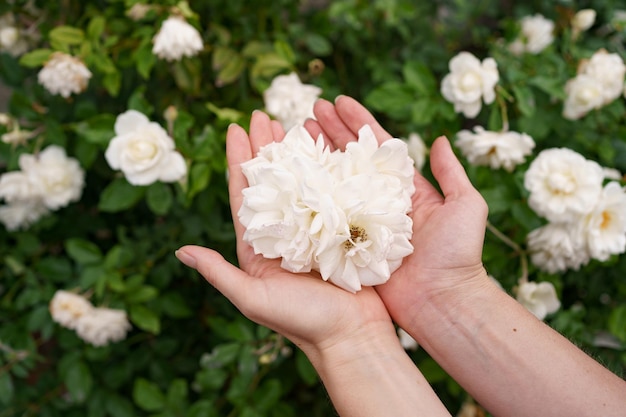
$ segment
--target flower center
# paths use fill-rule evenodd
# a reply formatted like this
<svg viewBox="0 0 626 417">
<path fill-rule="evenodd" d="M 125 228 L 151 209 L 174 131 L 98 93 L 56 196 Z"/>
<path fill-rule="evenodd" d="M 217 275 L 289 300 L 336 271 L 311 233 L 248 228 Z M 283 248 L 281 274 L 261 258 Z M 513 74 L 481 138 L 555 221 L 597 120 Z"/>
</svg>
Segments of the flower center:
<svg viewBox="0 0 626 417">
<path fill-rule="evenodd" d="M 600 225 L 600 229 L 606 229 L 610 226 L 611 222 L 611 214 L 606 211 L 603 211 L 601 217 L 602 215 L 602 220 Z"/>
<path fill-rule="evenodd" d="M 558 194 L 570 194 L 575 191 L 576 187 L 576 182 L 573 177 L 569 174 L 555 173 L 548 178 L 548 186 L 553 193 Z"/>
<path fill-rule="evenodd" d="M 479 76 L 473 72 L 470 72 L 463 75 L 460 86 L 463 91 L 473 91 L 480 87 L 481 82 Z"/>
<path fill-rule="evenodd" d="M 366 232 L 364 228 L 354 225 L 350 225 L 350 238 L 344 242 L 344 249 L 349 250 L 358 244 L 366 241 L 368 237 Z"/>
<path fill-rule="evenodd" d="M 153 159 L 157 152 L 157 147 L 153 143 L 143 140 L 138 140 L 129 145 L 129 151 L 132 156 L 134 160 L 140 160 Z"/>
</svg>

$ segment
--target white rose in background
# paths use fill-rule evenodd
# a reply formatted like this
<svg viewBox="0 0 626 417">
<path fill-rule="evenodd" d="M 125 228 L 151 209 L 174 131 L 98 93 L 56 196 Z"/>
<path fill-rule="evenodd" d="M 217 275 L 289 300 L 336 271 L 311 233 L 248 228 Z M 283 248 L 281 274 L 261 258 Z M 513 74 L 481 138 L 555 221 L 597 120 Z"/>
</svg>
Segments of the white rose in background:
<svg viewBox="0 0 626 417">
<path fill-rule="evenodd" d="M 130 184 L 137 185 L 148 185 L 157 181 L 168 182 L 174 182 L 183 179 L 187 173 L 187 166 L 182 155 L 175 150 L 175 142 L 159 124 L 152 122 L 143 114 L 134 110 L 128 110 L 117 117 L 114 128 L 116 135 L 110 142 L 105 152 L 105 158 L 111 168 L 121 170 Z"/>
<path fill-rule="evenodd" d="M 0 52 L 6 52 L 15 57 L 23 54 L 28 51 L 29 45 L 27 38 L 20 28 L 16 24 L 13 14 L 9 13 L 0 16 Z"/>
<path fill-rule="evenodd" d="M 626 194 L 618 182 L 611 182 L 605 186 L 599 199 L 596 205 L 590 213 L 586 215 L 584 220 L 585 224 L 584 228 L 589 252 L 592 258 L 602 261 L 606 261 L 611 255 L 624 253 L 626 249 Z"/>
<path fill-rule="evenodd" d="M 595 22 L 597 14 L 595 10 L 591 9 L 582 9 L 577 12 L 571 20 L 571 24 L 573 32 L 573 37 L 576 38 L 580 33 L 588 30 Z"/>
<path fill-rule="evenodd" d="M 590 257 L 584 235 L 581 231 L 582 219 L 571 223 L 549 223 L 530 232 L 527 237 L 527 249 L 530 255 L 532 263 L 540 269 L 549 273 L 554 273 L 563 272 L 569 269 L 577 270 L 583 265 L 589 263 Z"/>
<path fill-rule="evenodd" d="M 303 84 L 296 73 L 291 73 L 288 75 L 280 75 L 274 78 L 269 87 L 264 91 L 263 95 L 266 111 L 277 119 L 286 131 L 296 125 L 303 124 L 307 118 L 314 118 L 313 110 L 313 106 L 315 102 L 319 97 L 322 91 L 319 87 L 313 85 Z"/>
<path fill-rule="evenodd" d="M 81 319 L 92 311 L 94 307 L 86 298 L 78 294 L 77 294 L 63 290 L 57 290 L 49 303 L 49 310 L 54 321 L 69 329 L 76 330 Z"/>
<path fill-rule="evenodd" d="M 603 104 L 606 105 L 618 98 L 623 93 L 624 87 L 624 77 L 626 73 L 626 66 L 620 55 L 616 53 L 608 53 L 605 49 L 600 49 L 594 53 L 589 60 L 583 60 L 579 66 L 578 73 L 590 76 L 601 86 L 603 100 Z"/>
<path fill-rule="evenodd" d="M 362 285 L 376 285 L 387 281 L 391 273 L 400 266 L 403 257 L 411 253 L 412 220 L 407 215 L 411 208 L 410 193 L 415 190 L 412 184 L 414 172 L 413 162 L 409 156 L 405 142 L 399 139 L 391 139 L 379 146 L 369 125 L 359 130 L 359 140 L 350 144 L 344 152 L 331 152 L 324 144 L 321 135 L 315 142 L 301 125 L 288 131 L 283 141 L 266 145 L 259 152 L 259 156 L 241 165 L 250 186 L 243 190 L 243 203 L 238 215 L 245 228 L 244 240 L 266 258 L 282 258 L 280 266 L 293 272 L 319 271 L 322 277 L 351 292 L 359 291 Z"/>
<path fill-rule="evenodd" d="M 558 298 L 553 284 L 549 282 L 542 282 L 538 283 L 534 282 L 524 282 L 519 284 L 516 290 L 516 299 L 528 310 L 540 320 L 544 320 L 547 315 L 555 312 L 559 309 L 561 304 Z"/>
<path fill-rule="evenodd" d="M 496 61 L 492 58 L 487 58 L 481 62 L 481 61 L 469 52 L 461 52 L 450 60 L 449 65 L 450 73 L 443 78 L 441 88 L 441 92 L 445 99 L 454 104 L 454 108 L 457 113 L 462 112 L 467 118 L 473 118 L 477 116 L 481 110 L 482 104 L 481 100 L 484 100 L 485 104 L 491 104 L 495 99 L 495 86 L 499 80 L 499 75 Z"/>
<path fill-rule="evenodd" d="M 407 139 L 408 155 L 413 159 L 415 168 L 421 172 L 425 164 L 427 156 L 429 152 L 428 148 L 423 140 L 419 134 L 413 132 L 409 134 Z"/>
<path fill-rule="evenodd" d="M 587 160 L 583 156 L 568 148 L 551 148 L 540 152 L 530 165 L 524 176 L 524 186 L 530 193 L 528 201 L 529 206 L 539 215 L 551 221 L 560 222 L 574 221 L 582 215 L 589 213 L 595 204 L 601 193 L 604 176 L 602 167 L 594 161 Z"/>
<path fill-rule="evenodd" d="M 41 218 L 49 213 L 49 211 L 41 201 L 37 199 L 31 200 L 22 200 L 10 203 L 0 206 L 0 223 L 4 224 L 5 228 L 9 231 L 14 231 L 22 228 L 26 228 L 38 221 Z"/>
<path fill-rule="evenodd" d="M 601 85 L 594 77 L 585 74 L 581 74 L 569 80 L 568 80 L 565 86 L 565 91 L 567 95 L 564 104 L 563 117 L 570 120 L 576 120 L 586 115 L 589 111 L 602 107 L 604 103 L 604 96 Z"/>
<path fill-rule="evenodd" d="M 69 97 L 73 93 L 78 94 L 84 91 L 92 74 L 81 60 L 68 54 L 61 52 L 53 52 L 50 57 L 38 74 L 38 82 L 42 85 L 52 94 L 58 94 L 65 98 Z"/>
<path fill-rule="evenodd" d="M 75 330 L 78 336 L 86 342 L 98 347 L 107 345 L 112 342 L 117 342 L 125 339 L 128 332 L 132 327 L 128 320 L 126 312 L 122 310 L 98 307 L 92 309 L 78 319 Z"/>
<path fill-rule="evenodd" d="M 153 47 L 152 52 L 160 58 L 169 61 L 176 61 L 181 60 L 184 56 L 189 57 L 195 56 L 203 49 L 204 45 L 200 34 L 197 29 L 192 26 L 181 17 L 175 16 L 170 16 L 162 24 L 160 29 L 153 39 Z"/>
<path fill-rule="evenodd" d="M 533 54 L 538 54 L 550 45 L 554 39 L 554 22 L 546 18 L 540 14 L 524 17 L 520 20 L 521 32 L 517 39 L 509 45 L 509 50 L 515 54 L 520 54 L 525 52 Z"/>
<path fill-rule="evenodd" d="M 532 150 L 535 146 L 535 142 L 528 134 L 511 131 L 502 132 L 488 131 L 480 126 L 476 126 L 473 132 L 467 130 L 463 130 L 457 133 L 457 138 L 455 143 L 470 163 L 477 165 L 489 166 L 493 169 L 503 168 L 511 173 L 516 166 L 524 162 L 526 156 L 531 154 Z"/>
</svg>

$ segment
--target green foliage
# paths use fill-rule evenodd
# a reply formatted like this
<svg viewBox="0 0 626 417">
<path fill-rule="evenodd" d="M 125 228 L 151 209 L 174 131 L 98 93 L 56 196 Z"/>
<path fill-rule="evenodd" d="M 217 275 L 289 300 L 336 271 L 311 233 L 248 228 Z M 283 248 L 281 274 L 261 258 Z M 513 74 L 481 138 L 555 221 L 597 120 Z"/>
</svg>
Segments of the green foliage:
<svg viewBox="0 0 626 417">
<path fill-rule="evenodd" d="M 16 1 L 0 3 L 0 15 L 12 12 L 20 24 L 39 34 L 21 57 L 0 52 L 0 81 L 12 90 L 4 111 L 35 138 L 20 147 L 0 142 L 0 171 L 18 170 L 19 154 L 36 152 L 51 144 L 62 145 L 87 173 L 82 199 L 45 217 L 24 231 L 0 232 L 0 416 L 270 416 L 332 416 L 333 410 L 308 359 L 285 339 L 249 321 L 195 273 L 182 266 L 172 254 L 181 245 L 191 243 L 214 248 L 236 263 L 234 235 L 227 194 L 225 136 L 229 123 L 246 124 L 251 111 L 264 108 L 262 93 L 276 75 L 295 71 L 305 83 L 319 85 L 328 100 L 345 93 L 365 103 L 391 133 L 401 138 L 418 131 L 428 145 L 440 134 L 453 138 L 459 130 L 479 125 L 497 131 L 505 125 L 533 136 L 537 152 L 548 147 L 569 147 L 606 166 L 626 171 L 626 129 L 623 125 L 623 98 L 574 122 L 561 116 L 565 82 L 575 74 L 577 62 L 601 48 L 624 55 L 625 26 L 611 23 L 616 1 L 575 2 L 551 1 L 508 2 L 484 1 L 335 0 L 331 2 L 214 0 L 203 2 L 156 0 L 142 17 L 132 18 L 129 12 L 135 1 Z M 510 293 L 523 273 L 534 280 L 553 282 L 563 305 L 547 322 L 619 374 L 626 372 L 626 257 L 618 256 L 561 274 L 546 274 L 526 262 L 525 236 L 544 222 L 528 206 L 522 177 L 528 162 L 513 173 L 471 165 L 464 160 L 472 181 L 490 205 L 489 222 L 509 241 L 487 231 L 484 256 L 486 267 Z M 139 110 L 168 131 L 190 170 L 181 182 L 135 186 L 108 166 L 103 154 L 114 135 L 116 116 L 129 109 Z M 133 329 L 125 340 L 96 348 L 52 321 L 47 304 L 59 288 L 88 294 L 94 304 L 127 310 Z M 465 120 L 441 94 L 440 86 L 451 58 L 463 49 L 497 61 L 500 74 L 496 102 L 483 108 L 476 120 Z M 196 56 L 169 63 L 152 54 L 153 37 L 168 14 L 179 13 L 203 34 L 204 50 Z M 56 50 L 81 58 L 93 74 L 85 91 L 66 98 L 48 93 L 37 81 L 37 73 Z M 557 22 L 556 41 L 544 53 L 513 56 L 503 43 L 515 37 L 518 17 L 540 12 Z M 467 395 L 422 349 L 410 354 L 454 414 Z M 598 10 L 597 23 L 575 42 L 568 30 L 569 17 L 584 6 Z M 597 343 L 598 336 L 607 336 L 611 343 Z M 0 135 L 13 129 L 4 123 Z"/>
</svg>

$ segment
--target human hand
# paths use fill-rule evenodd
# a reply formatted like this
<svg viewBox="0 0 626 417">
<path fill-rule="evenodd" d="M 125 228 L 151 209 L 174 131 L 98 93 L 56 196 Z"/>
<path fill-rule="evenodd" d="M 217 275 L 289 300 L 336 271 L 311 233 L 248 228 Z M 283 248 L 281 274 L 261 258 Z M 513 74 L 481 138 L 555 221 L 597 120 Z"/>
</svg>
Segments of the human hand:
<svg viewBox="0 0 626 417">
<path fill-rule="evenodd" d="M 446 304 L 452 300 L 446 296 L 463 297 L 464 292 L 477 290 L 489 283 L 481 261 L 488 206 L 477 190 L 472 186 L 462 166 L 454 155 L 447 138 L 440 137 L 433 143 L 430 153 L 431 170 L 441 189 L 443 195 L 427 180 L 416 171 L 414 179 L 416 191 L 412 198 L 413 238 L 414 252 L 405 259 L 399 269 L 394 272 L 388 282 L 376 288 L 393 319 L 403 328 L 411 328 L 411 323 L 419 319 L 420 311 L 426 303 L 439 300 Z M 380 143 L 392 137 L 382 128 L 369 111 L 352 98 L 341 95 L 334 104 L 319 99 L 314 109 L 317 120 L 310 120 L 304 125 L 314 138 L 321 133 L 329 146 L 343 150 L 348 142 L 356 140 L 358 130 L 365 124 L 370 124 Z"/>
<path fill-rule="evenodd" d="M 356 294 L 352 294 L 329 283 L 323 281 L 317 272 L 295 274 L 282 269 L 278 259 L 267 259 L 254 254 L 252 247 L 243 241 L 244 226 L 240 223 L 237 214 L 243 202 L 242 190 L 248 185 L 240 165 L 254 157 L 262 146 L 271 142 L 283 140 L 284 132 L 278 123 L 270 120 L 265 113 L 258 111 L 252 114 L 249 137 L 241 126 L 230 125 L 227 135 L 227 155 L 229 170 L 229 189 L 231 208 L 236 233 L 238 258 L 241 270 L 230 264 L 218 253 L 209 249 L 196 246 L 185 246 L 177 251 L 178 258 L 187 265 L 196 269 L 217 289 L 221 292 L 247 317 L 280 333 L 298 345 L 310 357 L 338 346 L 345 346 L 353 349 L 355 343 L 368 343 L 372 337 L 396 337 L 390 317 L 375 290 L 368 287 Z"/>
</svg>

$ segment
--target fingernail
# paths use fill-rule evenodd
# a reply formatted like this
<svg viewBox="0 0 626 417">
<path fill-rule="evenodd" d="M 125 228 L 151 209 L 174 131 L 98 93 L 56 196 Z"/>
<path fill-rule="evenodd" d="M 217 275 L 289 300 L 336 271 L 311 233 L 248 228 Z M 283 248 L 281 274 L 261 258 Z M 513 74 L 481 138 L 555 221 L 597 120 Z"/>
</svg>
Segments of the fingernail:
<svg viewBox="0 0 626 417">
<path fill-rule="evenodd" d="M 175 251 L 175 255 L 178 259 L 180 261 L 187 266 L 191 268 L 196 269 L 197 265 L 197 261 L 195 257 L 192 256 L 187 252 L 183 250 L 179 249 L 180 250 Z"/>
<path fill-rule="evenodd" d="M 336 96 L 336 97 L 334 101 L 336 103 L 342 98 L 346 96 L 344 95 L 340 95 Z"/>
</svg>

